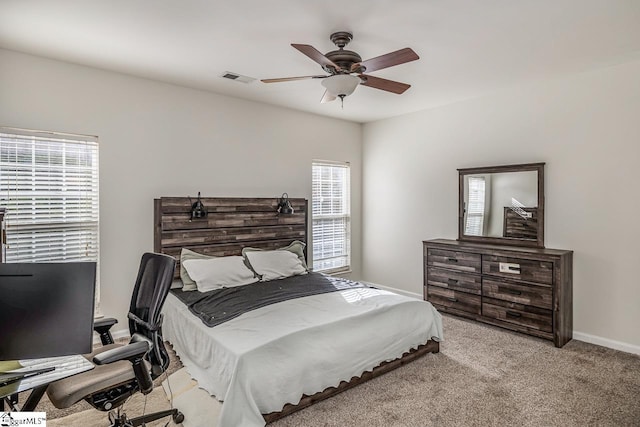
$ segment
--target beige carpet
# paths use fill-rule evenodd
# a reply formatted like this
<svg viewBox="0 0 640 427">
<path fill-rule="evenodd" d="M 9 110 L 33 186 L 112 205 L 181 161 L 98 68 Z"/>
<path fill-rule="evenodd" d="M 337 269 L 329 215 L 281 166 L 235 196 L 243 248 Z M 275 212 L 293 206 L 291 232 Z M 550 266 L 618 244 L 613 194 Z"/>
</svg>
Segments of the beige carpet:
<svg viewBox="0 0 640 427">
<path fill-rule="evenodd" d="M 555 349 L 551 343 L 449 316 L 444 316 L 445 339 L 438 354 L 430 354 L 405 366 L 290 416 L 271 424 L 272 427 L 300 426 L 364 426 L 368 427 L 421 426 L 640 426 L 640 357 L 573 340 L 562 349 Z M 52 426 L 106 426 L 104 414 L 91 409 L 51 422 Z M 152 393 L 158 405 L 169 407 L 159 387 Z M 131 406 L 128 412 L 132 417 L 136 413 Z"/>
</svg>

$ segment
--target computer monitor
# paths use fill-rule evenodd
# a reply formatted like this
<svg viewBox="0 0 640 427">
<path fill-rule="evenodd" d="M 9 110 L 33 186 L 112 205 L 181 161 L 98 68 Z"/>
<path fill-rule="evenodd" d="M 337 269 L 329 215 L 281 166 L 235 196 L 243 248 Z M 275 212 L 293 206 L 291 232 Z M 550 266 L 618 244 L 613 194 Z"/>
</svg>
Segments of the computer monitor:
<svg viewBox="0 0 640 427">
<path fill-rule="evenodd" d="M 70 262 L 68 263 L 14 263 L 0 264 L 0 360 L 16 360 L 62 356 L 74 354 L 91 353 L 93 328 L 96 262 Z"/>
</svg>

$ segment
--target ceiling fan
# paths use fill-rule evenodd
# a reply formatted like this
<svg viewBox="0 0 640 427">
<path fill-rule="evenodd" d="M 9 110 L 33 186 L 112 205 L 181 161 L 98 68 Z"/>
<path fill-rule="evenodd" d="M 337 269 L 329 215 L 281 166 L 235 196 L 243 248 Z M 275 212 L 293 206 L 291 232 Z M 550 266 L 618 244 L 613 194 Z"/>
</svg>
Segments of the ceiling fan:
<svg viewBox="0 0 640 427">
<path fill-rule="evenodd" d="M 411 85 L 369 75 L 363 73 L 375 71 L 419 59 L 418 55 L 410 48 L 406 48 L 363 61 L 359 54 L 343 48 L 354 38 L 351 33 L 344 31 L 332 33 L 330 39 L 339 49 L 323 54 L 310 45 L 302 44 L 290 44 L 295 48 L 319 64 L 328 75 L 317 75 L 281 78 L 264 79 L 260 80 L 265 83 L 271 83 L 311 79 L 323 79 L 322 84 L 326 89 L 321 101 L 323 103 L 332 101 L 339 97 L 343 103 L 345 97 L 351 95 L 359 84 L 370 87 L 398 94 L 404 93 Z"/>
</svg>

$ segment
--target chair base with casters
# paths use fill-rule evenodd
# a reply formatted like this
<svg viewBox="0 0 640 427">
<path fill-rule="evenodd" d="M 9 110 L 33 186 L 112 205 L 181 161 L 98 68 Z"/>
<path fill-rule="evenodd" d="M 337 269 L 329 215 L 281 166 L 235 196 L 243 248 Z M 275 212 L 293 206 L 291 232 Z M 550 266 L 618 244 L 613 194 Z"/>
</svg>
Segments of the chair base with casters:
<svg viewBox="0 0 640 427">
<path fill-rule="evenodd" d="M 117 321 L 109 318 L 101 319 L 95 322 L 94 329 L 99 333 L 103 346 L 85 357 L 94 364 L 94 369 L 80 374 L 57 381 L 48 386 L 47 393 L 52 404 L 60 409 L 67 408 L 82 400 L 86 401 L 100 411 L 110 411 L 109 418 L 112 427 L 138 426 L 170 415 L 175 423 L 181 423 L 185 418 L 177 409 L 173 409 L 152 413 L 129 419 L 121 409 L 126 400 L 134 394 L 139 392 L 146 395 L 153 390 L 153 381 L 166 371 L 169 364 L 169 358 L 163 342 L 161 329 L 162 319 L 160 312 L 170 288 L 174 273 L 176 263 L 174 258 L 160 254 L 145 253 L 142 258 L 128 315 L 131 339 L 127 345 L 114 344 L 109 330 Z"/>
<path fill-rule="evenodd" d="M 175 409 L 162 411 L 147 415 L 128 419 L 124 413 L 119 413 L 109 412 L 109 420 L 111 423 L 109 427 L 137 427 L 149 422 L 151 422 L 171 415 L 174 423 L 179 424 L 183 422 L 184 418 L 183 414 Z"/>
</svg>

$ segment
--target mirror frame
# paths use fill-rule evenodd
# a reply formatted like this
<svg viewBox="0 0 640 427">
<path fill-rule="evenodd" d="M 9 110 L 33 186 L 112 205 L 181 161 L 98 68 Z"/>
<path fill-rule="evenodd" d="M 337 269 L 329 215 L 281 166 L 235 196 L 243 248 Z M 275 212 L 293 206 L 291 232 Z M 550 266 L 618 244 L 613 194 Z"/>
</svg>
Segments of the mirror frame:
<svg viewBox="0 0 640 427">
<path fill-rule="evenodd" d="M 532 247 L 544 248 L 544 206 L 545 202 L 544 189 L 544 167 L 545 163 L 531 163 L 527 164 L 523 164 L 468 168 L 458 169 L 459 175 L 459 194 L 458 223 L 458 241 L 495 244 L 512 245 Z M 527 171 L 537 171 L 538 193 L 538 211 L 537 240 L 500 237 L 478 236 L 469 236 L 464 234 L 464 186 L 465 176 L 475 174 L 501 173 L 504 172 L 524 172 Z"/>
</svg>

